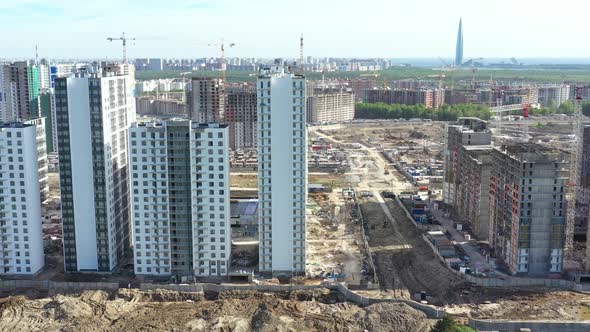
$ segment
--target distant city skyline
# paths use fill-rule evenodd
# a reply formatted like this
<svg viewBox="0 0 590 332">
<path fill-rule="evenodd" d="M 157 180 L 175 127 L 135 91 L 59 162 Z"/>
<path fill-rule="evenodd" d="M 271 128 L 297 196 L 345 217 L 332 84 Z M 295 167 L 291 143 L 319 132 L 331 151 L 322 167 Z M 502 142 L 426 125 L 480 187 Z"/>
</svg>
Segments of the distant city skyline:
<svg viewBox="0 0 590 332">
<path fill-rule="evenodd" d="M 155 57 L 194 58 L 219 56 L 219 49 L 207 45 L 223 38 L 236 43 L 235 47 L 227 49 L 227 57 L 298 57 L 298 41 L 300 34 L 305 36 L 305 56 L 406 58 L 433 57 L 454 58 L 459 17 L 468 28 L 464 30 L 464 60 L 476 57 L 501 58 L 590 58 L 590 45 L 581 41 L 590 31 L 589 26 L 572 22 L 584 22 L 586 13 L 590 6 L 581 0 L 576 0 L 567 8 L 576 8 L 562 13 L 537 1 L 528 0 L 518 1 L 499 0 L 483 9 L 466 0 L 405 2 L 369 0 L 350 5 L 334 0 L 285 2 L 278 5 L 276 1 L 261 0 L 245 3 L 233 0 L 172 0 L 164 2 L 152 0 L 122 2 L 111 0 L 104 0 L 93 3 L 70 0 L 3 0 L 0 4 L 0 27 L 4 32 L 0 49 L 2 58 L 32 58 L 37 44 L 42 58 L 104 58 L 117 59 L 121 57 L 121 43 L 109 42 L 105 38 L 119 36 L 123 31 L 138 40 L 129 44 L 129 58 Z"/>
</svg>

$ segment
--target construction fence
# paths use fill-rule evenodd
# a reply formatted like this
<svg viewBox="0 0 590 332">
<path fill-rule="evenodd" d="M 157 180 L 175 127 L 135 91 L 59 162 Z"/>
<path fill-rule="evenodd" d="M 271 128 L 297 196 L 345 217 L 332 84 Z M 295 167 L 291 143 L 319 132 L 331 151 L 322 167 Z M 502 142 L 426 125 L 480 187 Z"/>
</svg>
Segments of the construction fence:
<svg viewBox="0 0 590 332">
<path fill-rule="evenodd" d="M 30 288 L 42 290 L 52 290 L 54 289 L 71 291 L 94 290 L 119 290 L 119 283 L 97 282 L 58 282 L 47 280 L 0 280 L 0 289 L 7 289 L 12 290 L 21 288 L 25 289 Z"/>
<path fill-rule="evenodd" d="M 417 310 L 424 312 L 428 318 L 435 319 L 443 317 L 447 313 L 432 306 L 410 300 L 373 298 L 363 296 L 350 291 L 344 284 L 322 285 L 240 285 L 224 284 L 220 285 L 214 284 L 163 284 L 141 283 L 140 290 L 164 290 L 201 293 L 205 291 L 220 292 L 226 291 L 247 290 L 266 292 L 282 292 L 302 290 L 329 289 L 339 292 L 349 301 L 362 306 L 385 302 L 396 303 L 403 303 Z M 590 321 L 520 321 L 475 319 L 469 318 L 469 325 L 478 330 L 518 331 L 519 329 L 526 328 L 540 332 L 575 332 L 590 331 Z M 61 290 L 72 291 L 95 290 L 115 291 L 119 289 L 119 283 L 93 282 L 62 282 L 31 280 L 0 280 L 0 289 L 18 289 L 31 288 L 43 290 Z"/>
</svg>

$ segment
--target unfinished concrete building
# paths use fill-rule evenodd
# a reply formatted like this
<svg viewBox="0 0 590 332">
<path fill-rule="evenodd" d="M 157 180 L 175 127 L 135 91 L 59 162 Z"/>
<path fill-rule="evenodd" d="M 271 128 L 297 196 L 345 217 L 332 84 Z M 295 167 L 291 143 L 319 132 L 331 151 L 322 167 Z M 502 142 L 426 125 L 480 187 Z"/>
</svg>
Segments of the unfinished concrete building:
<svg viewBox="0 0 590 332">
<path fill-rule="evenodd" d="M 354 119 L 354 94 L 352 90 L 336 89 L 313 89 L 313 94 L 307 97 L 307 123 L 339 122 L 350 121 Z"/>
<path fill-rule="evenodd" d="M 487 240 L 489 233 L 489 187 L 492 164 L 491 155 L 492 145 L 465 145 L 460 148 L 458 156 L 459 162 L 457 181 L 457 198 L 455 208 L 461 220 L 470 225 L 473 233 L 480 240 Z"/>
<path fill-rule="evenodd" d="M 487 126 L 487 122 L 477 118 L 469 118 L 459 118 L 455 124 L 447 126 L 447 147 L 445 153 L 445 175 L 443 187 L 443 197 L 445 203 L 454 206 L 457 201 L 457 187 L 461 182 L 460 160 L 461 150 L 462 146 L 481 146 L 490 145 L 492 135 Z"/>
<path fill-rule="evenodd" d="M 401 104 L 408 105 L 416 105 L 421 104 L 428 108 L 438 109 L 444 102 L 445 98 L 444 90 L 418 88 L 420 89 L 390 89 L 377 88 L 364 91 L 364 102 L 371 103 Z"/>
<path fill-rule="evenodd" d="M 521 143 L 517 145 L 503 146 L 492 151 L 492 175 L 490 179 L 490 230 L 489 239 L 490 245 L 496 253 L 506 264 L 510 273 L 545 276 L 551 273 L 560 273 L 563 269 L 563 258 L 565 242 L 566 204 L 565 192 L 568 179 L 568 169 L 567 160 L 559 151 L 533 143 Z"/>
<path fill-rule="evenodd" d="M 210 77 L 193 77 L 192 79 L 191 90 L 187 92 L 187 102 L 189 109 L 189 118 L 193 121 L 200 123 L 210 123 L 214 122 L 219 123 L 224 123 L 224 107 L 225 103 L 223 91 L 223 82 L 221 79 Z"/>
<path fill-rule="evenodd" d="M 579 168 L 580 180 L 576 198 L 576 214 L 574 228 L 574 236 L 577 238 L 583 238 L 587 234 L 589 214 L 590 212 L 590 125 L 583 125 L 583 142 L 581 155 L 579 156 L 580 160 Z"/>
<path fill-rule="evenodd" d="M 225 121 L 229 127 L 229 136 L 230 148 L 233 150 L 241 150 L 256 149 L 257 145 L 257 101 L 256 88 L 253 86 L 228 87 L 227 94 L 227 99 L 225 117 Z"/>
<path fill-rule="evenodd" d="M 571 89 L 570 85 L 561 83 L 563 84 L 545 84 L 537 86 L 538 94 L 538 100 L 539 104 L 543 107 L 558 107 L 569 99 L 570 91 L 576 89 Z"/>
</svg>

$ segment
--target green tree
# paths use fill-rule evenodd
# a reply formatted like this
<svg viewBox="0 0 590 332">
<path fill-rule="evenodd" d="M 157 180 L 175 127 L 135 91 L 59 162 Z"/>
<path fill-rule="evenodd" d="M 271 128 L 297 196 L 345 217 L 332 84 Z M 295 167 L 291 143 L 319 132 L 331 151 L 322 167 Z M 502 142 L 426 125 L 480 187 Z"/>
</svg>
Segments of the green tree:
<svg viewBox="0 0 590 332">
<path fill-rule="evenodd" d="M 572 101 L 570 101 L 568 100 L 559 106 L 557 112 L 560 113 L 569 115 L 573 114 L 575 110 L 575 106 Z"/>
<path fill-rule="evenodd" d="M 431 332 L 475 332 L 475 330 L 467 326 L 457 324 L 455 320 L 449 315 L 446 315 L 440 320 L 432 327 Z"/>
<path fill-rule="evenodd" d="M 355 118 L 360 119 L 409 119 L 414 118 L 429 119 L 443 121 L 453 121 L 460 117 L 468 116 L 469 117 L 478 117 L 484 119 L 490 119 L 490 114 L 489 109 L 483 105 L 472 104 L 444 105 L 438 110 L 425 108 L 424 105 L 402 105 L 398 104 L 370 103 L 357 103 L 355 109 Z"/>
<path fill-rule="evenodd" d="M 454 332 L 457 325 L 454 319 L 449 315 L 446 315 L 440 320 L 432 327 L 431 332 Z"/>
<path fill-rule="evenodd" d="M 586 116 L 590 116 L 590 102 L 584 102 L 582 105 L 582 113 Z"/>
</svg>

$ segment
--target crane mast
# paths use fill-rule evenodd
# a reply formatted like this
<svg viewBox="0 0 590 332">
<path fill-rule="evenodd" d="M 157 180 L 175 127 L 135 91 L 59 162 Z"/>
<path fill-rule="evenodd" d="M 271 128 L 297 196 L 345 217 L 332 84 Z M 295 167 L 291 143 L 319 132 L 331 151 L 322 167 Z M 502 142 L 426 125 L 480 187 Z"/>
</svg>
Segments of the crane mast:
<svg viewBox="0 0 590 332">
<path fill-rule="evenodd" d="M 125 36 L 125 32 L 123 32 L 121 37 L 108 37 L 107 40 L 112 42 L 118 40 L 122 41 L 122 45 L 123 61 L 124 64 L 128 64 L 127 53 L 127 41 L 133 41 L 136 39 L 134 38 L 130 38 Z"/>
<path fill-rule="evenodd" d="M 223 89 L 225 92 L 226 76 L 226 71 L 227 67 L 225 53 L 225 41 L 222 37 L 219 43 L 213 43 L 208 45 L 211 46 L 218 46 L 220 47 L 221 55 L 221 67 L 222 83 Z M 236 45 L 234 44 L 236 43 L 231 42 L 228 45 L 230 48 Z"/>
<path fill-rule="evenodd" d="M 569 167 L 569 178 L 566 197 L 567 201 L 567 216 L 565 228 L 565 244 L 566 254 L 568 258 L 572 256 L 574 231 L 576 208 L 576 198 L 580 181 L 579 176 L 579 168 L 581 151 L 583 142 L 581 128 L 581 109 L 582 93 L 583 87 L 579 86 L 575 86 L 575 109 L 572 117 L 573 131 L 573 142 L 571 146 L 570 162 Z M 586 268 L 590 267 L 587 259 Z"/>
<path fill-rule="evenodd" d="M 300 57 L 299 62 L 301 73 L 304 73 L 305 69 L 304 63 L 303 46 L 304 46 L 303 39 L 303 34 L 301 34 L 300 41 Z"/>
</svg>

